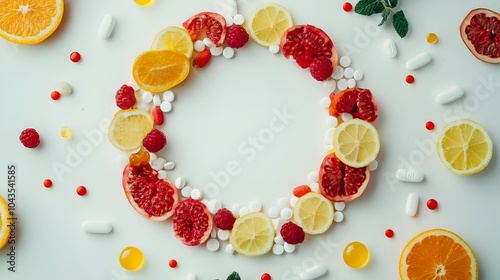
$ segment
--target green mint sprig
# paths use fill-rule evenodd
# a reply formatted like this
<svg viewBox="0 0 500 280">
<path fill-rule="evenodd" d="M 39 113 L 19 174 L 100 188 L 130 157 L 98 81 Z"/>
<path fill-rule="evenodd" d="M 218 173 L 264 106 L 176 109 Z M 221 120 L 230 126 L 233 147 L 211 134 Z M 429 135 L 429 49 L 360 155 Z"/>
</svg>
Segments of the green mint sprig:
<svg viewBox="0 0 500 280">
<path fill-rule="evenodd" d="M 241 279 L 238 273 L 234 271 L 235 272 L 233 272 L 228 276 L 227 280 L 241 280 Z"/>
<path fill-rule="evenodd" d="M 360 0 L 356 5 L 354 11 L 358 14 L 369 16 L 376 14 L 381 14 L 382 19 L 379 26 L 383 25 L 389 18 L 392 15 L 393 26 L 398 35 L 402 38 L 404 38 L 408 32 L 408 28 L 409 24 L 402 10 L 396 11 L 393 9 L 398 5 L 398 0 Z"/>
</svg>

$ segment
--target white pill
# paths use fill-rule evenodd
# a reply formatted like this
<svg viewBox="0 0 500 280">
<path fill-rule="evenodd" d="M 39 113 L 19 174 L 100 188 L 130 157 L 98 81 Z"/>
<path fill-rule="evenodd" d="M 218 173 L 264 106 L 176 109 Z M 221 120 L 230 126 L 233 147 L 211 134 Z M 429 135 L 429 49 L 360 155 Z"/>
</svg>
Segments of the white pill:
<svg viewBox="0 0 500 280">
<path fill-rule="evenodd" d="M 335 210 L 340 211 L 344 210 L 345 208 L 345 203 L 343 202 L 335 202 L 334 205 Z"/>
<path fill-rule="evenodd" d="M 164 169 L 168 171 L 170 171 L 174 169 L 175 167 L 175 163 L 173 162 L 166 162 L 164 165 Z"/>
<path fill-rule="evenodd" d="M 277 244 L 283 244 L 285 243 L 283 237 L 281 235 L 277 235 L 274 239 L 274 243 Z M 279 234 L 278 232 L 277 234 Z"/>
<path fill-rule="evenodd" d="M 153 153 L 149 152 L 150 158 L 150 162 L 151 164 L 159 157 L 154 153 Z"/>
<path fill-rule="evenodd" d="M 153 94 L 150 92 L 146 91 L 142 93 L 142 101 L 146 103 L 148 103 L 152 102 L 153 98 Z"/>
<path fill-rule="evenodd" d="M 410 193 L 408 196 L 406 206 L 406 214 L 409 216 L 415 216 L 418 210 L 419 198 L 418 194 L 414 193 Z"/>
<path fill-rule="evenodd" d="M 209 210 L 211 214 L 214 214 L 222 208 L 222 205 L 220 201 L 218 200 L 212 199 L 214 200 L 210 200 L 207 205 L 207 209 Z"/>
<path fill-rule="evenodd" d="M 344 77 L 348 79 L 352 78 L 354 74 L 354 69 L 350 67 L 346 68 L 344 70 Z"/>
<path fill-rule="evenodd" d="M 334 79 L 338 80 L 342 78 L 344 74 L 344 69 L 342 67 L 338 66 L 338 68 L 337 66 L 331 76 Z"/>
<path fill-rule="evenodd" d="M 286 241 L 284 245 L 283 245 L 285 252 L 289 253 L 293 253 L 295 250 L 296 246 L 292 244 L 286 243 Z"/>
<path fill-rule="evenodd" d="M 396 56 L 398 52 L 396 44 L 392 39 L 388 39 L 384 41 L 384 48 L 385 52 L 388 57 L 392 58 L 396 57 Z"/>
<path fill-rule="evenodd" d="M 213 56 L 219 56 L 221 55 L 223 51 L 223 47 L 221 46 L 218 47 L 214 45 L 215 46 L 210 47 L 210 51 Z"/>
<path fill-rule="evenodd" d="M 222 230 L 220 228 L 217 232 L 217 236 L 221 241 L 225 241 L 229 239 L 230 231 L 226 230 Z"/>
<path fill-rule="evenodd" d="M 242 25 L 244 22 L 244 16 L 240 14 L 236 14 L 233 18 L 233 23 L 237 25 Z"/>
<path fill-rule="evenodd" d="M 307 177 L 310 183 L 313 183 L 318 181 L 319 177 L 319 176 L 318 172 L 314 171 L 313 171 L 309 173 Z"/>
<path fill-rule="evenodd" d="M 189 273 L 186 279 L 187 280 L 197 280 L 197 276 L 193 273 Z"/>
<path fill-rule="evenodd" d="M 156 170 L 158 171 L 162 169 L 166 162 L 167 161 L 163 158 L 159 157 L 151 162 L 151 167 Z"/>
<path fill-rule="evenodd" d="M 194 199 L 198 200 L 198 199 L 202 198 L 202 194 L 201 190 L 197 188 L 193 188 L 190 195 L 191 198 Z"/>
<path fill-rule="evenodd" d="M 231 211 L 235 217 L 236 218 L 240 217 L 239 216 L 240 205 L 235 204 L 235 206 L 234 204 L 231 208 Z"/>
<path fill-rule="evenodd" d="M 280 50 L 280 49 L 279 45 L 273 45 L 269 46 L 269 51 L 274 54 L 277 54 Z"/>
<path fill-rule="evenodd" d="M 369 164 L 369 170 L 371 171 L 375 171 L 378 167 L 378 162 L 379 161 L 375 160 Z"/>
<path fill-rule="evenodd" d="M 406 68 L 409 70 L 415 70 L 420 68 L 431 62 L 432 58 L 430 54 L 426 52 L 423 52 L 413 57 L 406 62 Z"/>
<path fill-rule="evenodd" d="M 339 223 L 343 221 L 344 217 L 344 214 L 342 212 L 338 211 L 334 213 L 334 218 L 333 218 L 335 222 Z"/>
<path fill-rule="evenodd" d="M 280 231 L 282 226 L 286 221 L 284 219 L 280 218 L 275 218 L 277 219 L 272 219 L 272 222 L 276 232 L 279 232 Z"/>
<path fill-rule="evenodd" d="M 171 111 L 173 107 L 171 103 L 167 101 L 163 101 L 162 103 L 161 101 L 160 107 L 161 111 L 165 113 L 167 113 Z"/>
<path fill-rule="evenodd" d="M 231 244 L 227 244 L 225 249 L 226 251 L 226 253 L 231 254 L 235 253 L 234 252 L 234 249 L 232 245 Z"/>
<path fill-rule="evenodd" d="M 193 45 L 193 47 L 196 52 L 200 52 L 204 50 L 206 46 L 205 47 L 205 43 L 201 40 L 196 40 Z"/>
<path fill-rule="evenodd" d="M 299 198 L 294 196 L 295 197 L 290 198 L 290 206 L 295 207 L 295 206 L 297 203 L 298 200 L 299 202 Z"/>
<path fill-rule="evenodd" d="M 346 67 L 350 66 L 351 62 L 351 58 L 347 56 L 342 56 L 339 61 L 339 62 L 342 67 Z"/>
<path fill-rule="evenodd" d="M 329 97 L 327 96 L 323 97 L 322 97 L 320 101 L 320 106 L 323 108 L 329 108 L 329 107 L 331 103 L 331 101 Z"/>
<path fill-rule="evenodd" d="M 401 181 L 408 182 L 422 182 L 424 178 L 424 173 L 414 169 L 398 169 L 396 172 L 396 178 Z"/>
<path fill-rule="evenodd" d="M 166 179 L 167 177 L 167 172 L 165 170 L 162 170 L 158 171 L 158 178 L 161 179 Z"/>
<path fill-rule="evenodd" d="M 213 228 L 210 235 L 211 238 L 216 238 L 217 236 L 217 232 L 216 228 Z"/>
<path fill-rule="evenodd" d="M 153 105 L 156 106 L 160 106 L 161 102 L 162 104 L 161 97 L 158 95 L 154 95 L 153 98 Z"/>
<path fill-rule="evenodd" d="M 332 128 L 336 127 L 338 123 L 338 119 L 336 117 L 332 116 L 328 116 L 326 122 L 327 122 L 327 126 L 331 128 Z"/>
<path fill-rule="evenodd" d="M 355 70 L 353 74 L 353 78 L 358 81 L 363 79 L 364 75 L 364 72 L 363 71 L 358 69 L 359 70 Z"/>
<path fill-rule="evenodd" d="M 292 218 L 293 213 L 292 209 L 288 208 L 283 208 L 280 212 L 280 217 L 283 219 L 288 220 Z"/>
<path fill-rule="evenodd" d="M 356 80 L 354 78 L 350 78 L 349 80 L 348 78 L 348 88 L 355 88 L 356 86 Z"/>
<path fill-rule="evenodd" d="M 273 254 L 278 255 L 279 255 L 283 254 L 284 250 L 284 248 L 282 244 L 274 244 L 272 248 L 272 250 Z"/>
<path fill-rule="evenodd" d="M 334 89 L 336 86 L 336 81 L 333 79 L 329 79 L 325 81 L 324 80 L 323 84 L 325 88 L 329 88 Z"/>
<path fill-rule="evenodd" d="M 162 94 L 163 98 L 163 100 L 169 102 L 173 102 L 175 98 L 175 95 L 173 91 L 169 90 L 166 91 Z"/>
<path fill-rule="evenodd" d="M 338 80 L 337 85 L 338 89 L 342 91 L 346 89 L 347 89 L 348 85 L 348 84 L 347 80 L 342 78 L 343 79 Z"/>
<path fill-rule="evenodd" d="M 232 26 L 233 24 L 233 16 L 225 16 L 226 26 L 227 27 Z"/>
<path fill-rule="evenodd" d="M 177 177 L 175 180 L 174 184 L 177 189 L 181 189 L 185 187 L 186 182 L 184 178 L 182 177 Z"/>
<path fill-rule="evenodd" d="M 222 53 L 223 57 L 230 59 L 230 58 L 234 57 L 235 52 L 233 48 L 229 47 L 226 47 L 224 48 Z"/>
<path fill-rule="evenodd" d="M 241 217 L 251 212 L 250 211 L 247 207 L 242 207 L 238 210 L 240 211 L 238 212 L 240 217 Z"/>
<path fill-rule="evenodd" d="M 314 192 L 318 192 L 319 190 L 319 184 L 317 183 L 314 183 L 310 184 L 311 191 Z"/>
<path fill-rule="evenodd" d="M 303 280 L 313 280 L 326 274 L 327 270 L 326 266 L 325 266 L 321 264 L 318 264 L 304 271 L 300 274 L 300 278 Z"/>
<path fill-rule="evenodd" d="M 213 3 L 216 13 L 217 12 L 223 15 L 233 16 L 238 13 L 237 12 L 237 5 L 236 0 L 214 0 Z"/>
<path fill-rule="evenodd" d="M 353 116 L 349 113 L 341 113 L 341 119 L 344 121 L 348 121 L 353 119 Z"/>
<path fill-rule="evenodd" d="M 56 88 L 56 90 L 62 95 L 67 95 L 71 94 L 73 90 L 71 85 L 69 83 L 65 82 L 60 82 Z"/>
<path fill-rule="evenodd" d="M 203 40 L 203 44 L 204 43 L 206 47 L 211 48 L 214 44 L 214 43 L 211 39 L 207 38 L 204 38 Z"/>
<path fill-rule="evenodd" d="M 181 192 L 182 196 L 187 198 L 191 196 L 191 193 L 193 189 L 189 186 L 184 186 L 186 187 L 182 188 Z"/>
<path fill-rule="evenodd" d="M 276 207 L 271 207 L 270 209 L 269 207 L 268 213 L 269 217 L 273 219 L 278 217 L 280 212 L 280 209 Z"/>
<path fill-rule="evenodd" d="M 218 250 L 220 246 L 220 244 L 218 240 L 216 239 L 209 239 L 207 242 L 206 246 L 209 251 L 214 252 Z"/>
<path fill-rule="evenodd" d="M 101 21 L 98 31 L 98 34 L 99 38 L 104 39 L 108 39 L 112 33 L 114 28 L 115 22 L 115 20 L 113 16 L 109 14 L 106 14 Z"/>
<path fill-rule="evenodd" d="M 464 89 L 460 87 L 456 86 L 457 87 L 452 87 L 438 94 L 435 99 L 437 103 L 442 105 L 445 104 L 449 103 L 458 99 L 464 95 L 465 93 Z"/>
<path fill-rule="evenodd" d="M 278 200 L 278 205 L 280 208 L 284 208 L 289 206 L 289 199 L 285 197 L 283 197 Z"/>
<path fill-rule="evenodd" d="M 256 200 L 252 201 L 249 205 L 249 211 L 252 212 L 257 212 L 261 211 L 262 207 L 262 203 L 259 201 Z"/>
<path fill-rule="evenodd" d="M 81 226 L 82 230 L 88 233 L 101 234 L 105 234 L 110 233 L 113 227 L 110 223 L 103 221 L 86 221 L 81 224 Z"/>
</svg>

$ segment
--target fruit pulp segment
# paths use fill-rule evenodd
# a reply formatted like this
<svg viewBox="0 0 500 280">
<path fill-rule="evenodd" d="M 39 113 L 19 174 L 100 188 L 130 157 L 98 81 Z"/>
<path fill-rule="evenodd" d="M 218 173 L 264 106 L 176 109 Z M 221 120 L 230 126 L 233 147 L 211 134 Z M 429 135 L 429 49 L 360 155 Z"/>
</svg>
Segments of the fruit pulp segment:
<svg viewBox="0 0 500 280">
<path fill-rule="evenodd" d="M 35 35 L 50 25 L 57 12 L 57 5 L 54 0 L 50 1 L 33 1 L 29 4 L 24 3 L 27 1 L 14 0 L 16 1 L 0 1 L 0 10 L 4 11 L 0 20 L 0 24 L 1 28 L 8 33 L 16 36 L 27 37 Z M 49 6 L 50 2 L 55 2 Z"/>
<path fill-rule="evenodd" d="M 281 10 L 274 7 L 269 7 L 258 12 L 254 19 L 252 23 L 252 28 L 255 33 L 257 37 L 264 41 L 272 43 L 278 43 L 283 33 L 291 24 L 289 18 L 287 14 Z"/>
<path fill-rule="evenodd" d="M 500 43 L 498 39 L 500 32 L 500 20 L 495 17 L 489 17 L 484 13 L 479 13 L 470 19 L 470 24 L 465 29 L 468 38 L 472 43 L 477 52 L 484 55 L 494 58 L 500 57 Z"/>
<path fill-rule="evenodd" d="M 445 134 L 442 143 L 445 158 L 452 166 L 454 168 L 458 170 L 465 170 L 479 166 L 488 155 L 488 144 L 483 133 L 470 125 L 466 124 L 460 124 L 462 125 L 450 128 Z"/>
<path fill-rule="evenodd" d="M 370 255 L 369 252 L 368 248 L 363 243 L 356 241 L 347 245 L 344 250 L 343 255 L 344 262 L 349 266 L 353 268 L 360 268 L 364 266 L 368 263 Z"/>
</svg>

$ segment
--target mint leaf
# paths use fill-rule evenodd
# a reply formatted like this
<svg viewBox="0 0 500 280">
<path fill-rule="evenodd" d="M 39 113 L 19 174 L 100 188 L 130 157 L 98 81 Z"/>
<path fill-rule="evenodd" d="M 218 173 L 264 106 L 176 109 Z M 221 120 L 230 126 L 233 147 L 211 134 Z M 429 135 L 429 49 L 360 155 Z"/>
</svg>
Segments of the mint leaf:
<svg viewBox="0 0 500 280">
<path fill-rule="evenodd" d="M 387 10 L 384 10 L 382 13 L 382 20 L 378 26 L 380 26 L 384 24 L 387 20 L 391 13 Z"/>
<path fill-rule="evenodd" d="M 398 0 L 381 0 L 384 2 L 382 2 L 386 7 L 391 8 L 395 8 L 397 6 L 398 2 Z"/>
<path fill-rule="evenodd" d="M 381 3 L 380 0 L 360 0 L 356 5 L 354 11 L 359 14 L 369 16 L 376 13 L 380 13 L 385 10 L 384 4 Z"/>
<path fill-rule="evenodd" d="M 393 16 L 393 24 L 394 28 L 400 37 L 403 38 L 405 37 L 408 31 L 408 22 L 405 16 L 403 11 L 397 11 Z"/>
<path fill-rule="evenodd" d="M 241 280 L 241 279 L 238 273 L 236 272 L 232 272 L 227 278 L 227 280 Z"/>
</svg>

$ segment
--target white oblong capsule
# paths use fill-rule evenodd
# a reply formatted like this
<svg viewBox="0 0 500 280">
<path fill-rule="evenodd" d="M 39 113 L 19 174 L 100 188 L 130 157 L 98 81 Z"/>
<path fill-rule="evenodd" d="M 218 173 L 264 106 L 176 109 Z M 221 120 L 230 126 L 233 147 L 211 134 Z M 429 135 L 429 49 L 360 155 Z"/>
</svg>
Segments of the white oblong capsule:
<svg viewBox="0 0 500 280">
<path fill-rule="evenodd" d="M 300 278 L 303 280 L 311 280 L 316 279 L 321 276 L 325 274 L 326 274 L 327 270 L 326 266 L 322 265 L 323 264 L 318 264 L 304 271 L 300 274 Z"/>
<path fill-rule="evenodd" d="M 115 23 L 115 20 L 113 16 L 109 14 L 106 14 L 103 18 L 99 27 L 98 32 L 98 36 L 102 39 L 108 39 L 111 35 L 113 31 Z"/>
<path fill-rule="evenodd" d="M 398 51 L 395 43 L 392 39 L 388 39 L 384 41 L 384 48 L 385 52 L 388 57 L 392 58 L 396 57 Z"/>
<path fill-rule="evenodd" d="M 418 194 L 414 193 L 410 193 L 408 196 L 406 206 L 406 214 L 411 217 L 415 216 L 418 210 L 419 198 Z"/>
<path fill-rule="evenodd" d="M 442 105 L 445 104 L 449 103 L 458 99 L 464 95 L 465 93 L 464 89 L 460 87 L 456 86 L 448 89 L 438 94 L 435 99 L 437 103 Z"/>
<path fill-rule="evenodd" d="M 411 169 L 398 169 L 396 172 L 396 178 L 401 181 L 408 182 L 422 182 L 424 178 L 424 173 L 417 170 Z"/>
<path fill-rule="evenodd" d="M 113 226 L 109 223 L 104 221 L 84 221 L 81 226 L 82 230 L 88 233 L 102 234 L 106 234 L 111 232 Z"/>
<path fill-rule="evenodd" d="M 408 60 L 406 64 L 406 68 L 409 70 L 415 70 L 420 68 L 428 64 L 432 59 L 431 55 L 428 53 L 426 51 L 415 56 Z"/>
</svg>

